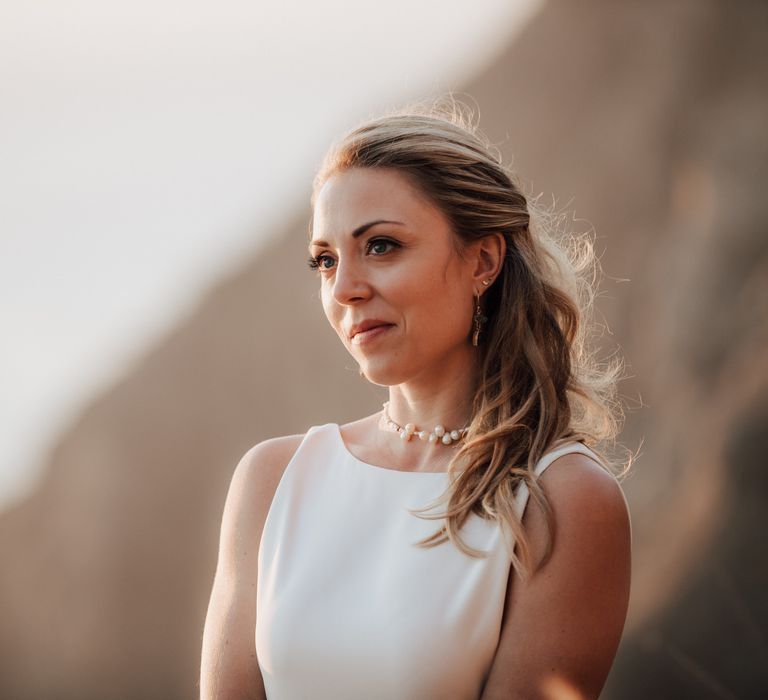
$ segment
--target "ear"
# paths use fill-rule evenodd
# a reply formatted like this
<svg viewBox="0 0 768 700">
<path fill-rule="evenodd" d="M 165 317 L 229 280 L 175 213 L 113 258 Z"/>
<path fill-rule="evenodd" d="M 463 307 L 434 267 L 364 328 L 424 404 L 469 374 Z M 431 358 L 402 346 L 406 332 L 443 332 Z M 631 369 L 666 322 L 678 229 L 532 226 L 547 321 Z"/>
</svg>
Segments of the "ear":
<svg viewBox="0 0 768 700">
<path fill-rule="evenodd" d="M 481 294 L 494 282 L 500 273 L 506 253 L 506 241 L 502 233 L 493 233 L 485 236 L 474 243 L 473 248 L 474 253 L 473 258 L 474 267 L 472 277 L 474 287 Z M 490 284 L 485 285 L 482 281 L 490 281 Z"/>
</svg>

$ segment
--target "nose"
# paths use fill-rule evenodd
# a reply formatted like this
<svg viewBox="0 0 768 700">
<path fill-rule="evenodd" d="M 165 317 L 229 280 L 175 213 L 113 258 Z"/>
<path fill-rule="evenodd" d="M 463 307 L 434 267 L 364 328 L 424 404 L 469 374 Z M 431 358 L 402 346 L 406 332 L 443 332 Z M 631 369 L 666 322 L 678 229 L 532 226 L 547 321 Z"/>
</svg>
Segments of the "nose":
<svg viewBox="0 0 768 700">
<path fill-rule="evenodd" d="M 337 262 L 333 278 L 333 286 L 332 295 L 337 304 L 346 305 L 358 302 L 371 296 L 370 285 L 363 270 L 354 260 L 349 259 Z"/>
</svg>

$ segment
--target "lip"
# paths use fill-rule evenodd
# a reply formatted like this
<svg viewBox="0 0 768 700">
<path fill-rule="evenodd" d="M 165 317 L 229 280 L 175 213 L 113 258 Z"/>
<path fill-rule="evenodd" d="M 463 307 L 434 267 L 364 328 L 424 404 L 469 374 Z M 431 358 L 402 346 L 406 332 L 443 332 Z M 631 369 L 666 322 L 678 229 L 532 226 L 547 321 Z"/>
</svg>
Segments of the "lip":
<svg viewBox="0 0 768 700">
<path fill-rule="evenodd" d="M 389 330 L 394 327 L 393 324 L 381 324 L 358 332 L 353 335 L 351 341 L 355 345 L 365 345 L 379 338 Z"/>
<path fill-rule="evenodd" d="M 351 340 L 357 334 L 379 326 L 388 325 L 393 325 L 381 319 L 370 318 L 372 319 L 366 319 L 351 326 L 348 332 L 348 336 Z"/>
</svg>

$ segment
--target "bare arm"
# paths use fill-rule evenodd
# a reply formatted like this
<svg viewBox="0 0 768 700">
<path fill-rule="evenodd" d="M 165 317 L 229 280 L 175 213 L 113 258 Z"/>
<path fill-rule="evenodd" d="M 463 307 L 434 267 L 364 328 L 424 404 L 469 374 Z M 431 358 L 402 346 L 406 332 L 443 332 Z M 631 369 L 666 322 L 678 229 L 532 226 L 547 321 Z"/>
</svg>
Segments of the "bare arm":
<svg viewBox="0 0 768 700">
<path fill-rule="evenodd" d="M 256 600 L 258 546 L 266 517 L 281 475 L 303 436 L 299 435 L 269 439 L 251 448 L 242 458 L 235 468 L 226 499 L 221 524 L 218 560 L 203 633 L 200 679 L 200 700 L 267 700 L 255 648 Z"/>
<path fill-rule="evenodd" d="M 541 475 L 540 482 L 554 512 L 556 532 L 553 552 L 549 561 L 526 583 L 511 573 L 500 640 L 481 700 L 547 700 L 564 697 L 582 700 L 598 698 L 612 664 L 621 636 L 628 608 L 631 568 L 631 527 L 627 504 L 618 482 L 587 456 L 578 453 L 561 456 Z M 536 561 L 543 554 L 546 534 L 545 516 L 530 498 L 523 521 Z"/>
</svg>

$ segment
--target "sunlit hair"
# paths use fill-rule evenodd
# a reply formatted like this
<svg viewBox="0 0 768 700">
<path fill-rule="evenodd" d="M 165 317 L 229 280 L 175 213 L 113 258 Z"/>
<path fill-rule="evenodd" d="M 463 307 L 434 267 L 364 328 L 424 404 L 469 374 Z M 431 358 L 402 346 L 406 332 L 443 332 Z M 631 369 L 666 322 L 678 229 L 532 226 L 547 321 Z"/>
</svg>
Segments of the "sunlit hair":
<svg viewBox="0 0 768 700">
<path fill-rule="evenodd" d="M 500 273 L 482 297 L 483 313 L 489 319 L 483 327 L 478 348 L 482 376 L 474 396 L 468 433 L 448 468 L 450 486 L 434 504 L 447 503 L 447 510 L 418 517 L 446 520 L 440 530 L 416 544 L 428 548 L 449 540 L 468 556 L 483 557 L 486 553 L 468 546 L 458 532 L 471 513 L 499 521 L 514 568 L 523 579 L 535 572 L 531 552 L 513 497 L 521 482 L 527 483 L 533 501 L 544 510 L 548 531 L 547 549 L 539 565 L 548 560 L 553 548 L 554 518 L 546 496 L 534 477 L 533 467 L 544 454 L 566 441 L 580 440 L 597 452 L 606 470 L 622 478 L 630 463 L 622 471 L 597 444 L 615 443 L 623 417 L 616 390 L 624 366 L 620 357 L 601 365 L 587 345 L 598 326 L 592 320 L 598 265 L 590 234 L 564 231 L 567 217 L 526 198 L 498 152 L 472 121 L 471 110 L 451 96 L 402 108 L 364 122 L 335 143 L 326 154 L 313 181 L 312 210 L 319 190 L 329 177 L 348 168 L 393 168 L 403 174 L 445 214 L 453 229 L 458 255 L 465 244 L 499 231 L 506 239 L 506 253 Z M 431 507 L 411 511 L 425 514 Z"/>
</svg>

